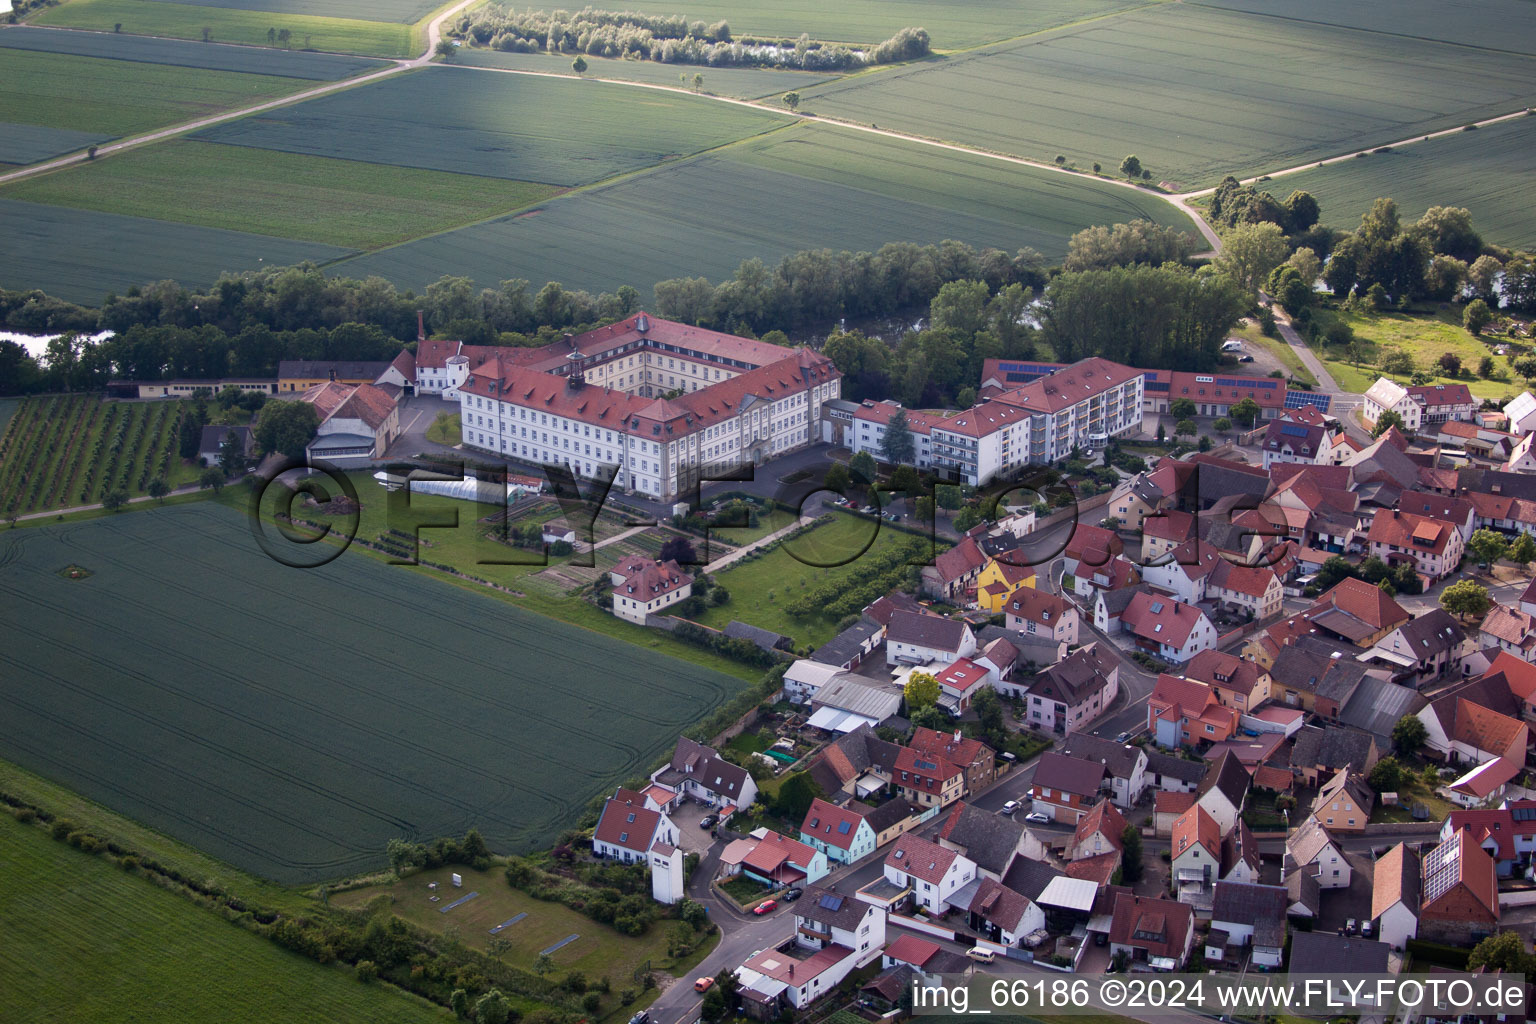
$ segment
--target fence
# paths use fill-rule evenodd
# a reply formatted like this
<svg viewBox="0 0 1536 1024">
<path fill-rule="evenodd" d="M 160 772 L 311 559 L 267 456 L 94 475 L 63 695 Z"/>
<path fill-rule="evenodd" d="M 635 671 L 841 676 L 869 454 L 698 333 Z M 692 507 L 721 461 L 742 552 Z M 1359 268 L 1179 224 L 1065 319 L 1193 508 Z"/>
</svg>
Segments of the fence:
<svg viewBox="0 0 1536 1024">
<path fill-rule="evenodd" d="M 956 937 L 955 931 L 926 921 L 904 915 L 890 914 L 888 918 L 889 923 L 903 928 L 950 941 L 954 941 Z"/>
</svg>

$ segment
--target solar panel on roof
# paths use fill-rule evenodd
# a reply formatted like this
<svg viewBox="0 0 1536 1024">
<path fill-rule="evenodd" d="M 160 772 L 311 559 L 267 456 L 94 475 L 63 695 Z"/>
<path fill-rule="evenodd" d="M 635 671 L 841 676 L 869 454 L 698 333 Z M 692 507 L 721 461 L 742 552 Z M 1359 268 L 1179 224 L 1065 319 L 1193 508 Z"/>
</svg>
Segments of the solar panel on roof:
<svg viewBox="0 0 1536 1024">
<path fill-rule="evenodd" d="M 1294 437 L 1306 437 L 1308 433 L 1307 428 L 1294 424 L 1282 424 L 1279 431 L 1284 435 Z"/>
<path fill-rule="evenodd" d="M 844 896 L 831 893 L 825 893 L 820 897 L 819 906 L 824 909 L 835 912 L 839 911 L 844 901 Z"/>
<path fill-rule="evenodd" d="M 1518 807 L 1512 809 L 1512 818 L 1516 821 L 1527 821 L 1536 820 L 1536 807 Z"/>
<path fill-rule="evenodd" d="M 1284 407 L 1291 409 L 1299 409 L 1309 405 L 1317 407 L 1321 412 L 1327 412 L 1330 406 L 1331 400 L 1331 395 L 1308 392 L 1288 391 L 1285 398 Z"/>
<path fill-rule="evenodd" d="M 838 826 L 838 830 L 839 834 L 846 835 L 850 833 L 851 829 L 851 824 L 846 821 L 841 821 Z"/>
</svg>

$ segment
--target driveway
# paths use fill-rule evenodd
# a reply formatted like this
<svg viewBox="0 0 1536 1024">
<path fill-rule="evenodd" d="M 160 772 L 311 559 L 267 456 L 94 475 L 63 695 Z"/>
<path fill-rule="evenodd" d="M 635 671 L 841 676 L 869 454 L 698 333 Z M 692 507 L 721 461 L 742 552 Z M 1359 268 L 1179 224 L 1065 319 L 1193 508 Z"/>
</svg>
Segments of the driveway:
<svg viewBox="0 0 1536 1024">
<path fill-rule="evenodd" d="M 686 799 L 681 807 L 669 816 L 679 829 L 681 846 L 685 852 L 699 853 L 703 858 L 716 843 L 710 829 L 701 828 L 698 823 L 707 814 L 714 812 L 710 809 Z"/>
</svg>

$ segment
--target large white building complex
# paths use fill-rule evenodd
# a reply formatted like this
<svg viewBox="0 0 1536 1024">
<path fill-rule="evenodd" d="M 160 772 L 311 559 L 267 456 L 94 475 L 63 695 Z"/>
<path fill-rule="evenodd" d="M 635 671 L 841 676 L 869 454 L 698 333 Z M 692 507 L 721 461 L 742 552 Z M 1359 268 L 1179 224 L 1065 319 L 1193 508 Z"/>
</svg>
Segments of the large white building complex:
<svg viewBox="0 0 1536 1024">
<path fill-rule="evenodd" d="M 1138 430 L 1142 421 L 1144 372 L 1094 356 L 1062 368 L 1011 390 L 1007 390 L 960 413 L 944 417 L 910 411 L 906 418 L 913 436 L 916 468 L 933 468 L 953 473 L 966 484 L 977 485 L 1014 473 L 1024 466 L 1051 463 L 1067 457 L 1075 449 L 1089 451 L 1102 448 L 1110 438 Z M 867 451 L 878 458 L 888 422 L 901 407 L 893 402 L 865 402 L 861 404 L 840 403 L 830 416 L 840 426 L 840 442 L 854 452 Z"/>
<path fill-rule="evenodd" d="M 457 399 L 461 405 L 461 434 L 465 446 L 536 464 L 565 464 L 576 476 L 595 477 L 616 466 L 616 487 L 667 502 L 685 495 L 707 471 L 761 463 L 821 439 L 822 404 L 840 396 L 840 374 L 830 360 L 807 349 L 791 349 L 640 315 L 542 348 L 530 349 L 465 345 L 455 342 L 422 342 L 416 358 L 416 389 Z"/>
</svg>

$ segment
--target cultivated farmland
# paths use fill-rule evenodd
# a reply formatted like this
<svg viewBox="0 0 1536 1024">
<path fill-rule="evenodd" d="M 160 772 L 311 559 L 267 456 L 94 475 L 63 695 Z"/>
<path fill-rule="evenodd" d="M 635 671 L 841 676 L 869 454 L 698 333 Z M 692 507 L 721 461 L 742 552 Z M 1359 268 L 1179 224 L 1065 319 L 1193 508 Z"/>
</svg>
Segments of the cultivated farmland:
<svg viewBox="0 0 1536 1024">
<path fill-rule="evenodd" d="M 395 22 L 411 24 L 421 20 L 442 4 L 435 0 L 167 0 L 171 2 L 218 10 L 235 9 L 281 15 L 297 15 L 368 21 Z"/>
<path fill-rule="evenodd" d="M 300 79 L 190 68 L 62 54 L 0 48 L 0 122 L 15 122 L 118 136 L 127 135 L 224 111 L 302 89 Z"/>
<path fill-rule="evenodd" d="M 38 287 L 69 301 L 99 304 L 106 294 L 155 280 L 174 279 L 188 286 L 207 286 L 223 272 L 296 264 L 308 260 L 327 262 L 355 251 L 331 245 L 77 209 L 0 198 L 0 220 L 7 226 L 7 244 L 0 248 L 0 279 L 9 287 Z"/>
<path fill-rule="evenodd" d="M 1473 222 L 1485 239 L 1512 247 L 1536 247 L 1536 208 L 1530 196 L 1530 154 L 1536 151 L 1536 117 L 1525 116 L 1468 132 L 1461 132 L 1279 178 L 1262 187 L 1288 194 L 1293 189 L 1310 190 L 1320 203 L 1323 222 L 1339 228 L 1354 228 L 1377 197 L 1394 197 L 1404 220 L 1416 219 L 1431 205 L 1465 206 L 1472 212 Z"/>
<path fill-rule="evenodd" d="M 580 185 L 714 147 L 788 122 L 786 117 L 688 96 L 602 83 L 566 81 L 438 66 L 207 129 L 197 137 L 218 142 L 559 185 Z"/>
<path fill-rule="evenodd" d="M 416 56 L 422 48 L 417 39 L 422 35 L 414 26 L 384 21 L 349 19 L 220 7 L 208 7 L 162 0 L 70 0 L 57 6 L 47 8 L 31 19 L 32 24 L 110 32 L 120 23 L 124 33 L 201 40 L 204 28 L 211 28 L 213 41 L 265 47 L 275 43 L 268 33 L 290 32 L 289 48 L 390 57 Z"/>
<path fill-rule="evenodd" d="M 1167 203 L 1137 190 L 839 128 L 806 124 L 582 193 L 553 200 L 542 207 L 350 260 L 337 269 L 351 275 L 381 274 L 403 287 L 420 288 L 444 273 L 463 274 L 485 284 L 514 276 L 600 291 L 630 283 L 646 292 L 658 279 L 701 275 L 715 279 L 732 274 L 742 260 L 756 256 L 770 262 L 807 248 L 874 249 L 890 241 L 935 242 L 950 238 L 1012 251 L 1029 245 L 1054 258 L 1063 254 L 1070 235 L 1087 226 L 1144 217 L 1193 230 L 1187 219 Z"/>
<path fill-rule="evenodd" d="M 196 471 L 182 463 L 177 452 L 177 428 L 186 404 L 173 401 L 138 403 L 103 402 L 93 396 L 79 395 L 61 398 L 30 398 L 22 401 L 8 429 L 0 437 L 0 511 L 18 514 L 98 502 L 108 493 L 120 491 L 132 496 L 144 494 L 150 481 L 161 478 L 171 489 L 195 479 Z"/>
<path fill-rule="evenodd" d="M 1476 50 L 1419 39 L 1392 39 L 1389 45 L 1370 33 L 1179 4 L 1163 4 L 1110 17 L 1070 31 L 1049 32 L 1018 43 L 985 48 L 963 56 L 861 75 L 814 90 L 802 100 L 805 109 L 1048 161 L 1061 154 L 1083 167 L 1096 161 L 1113 172 L 1124 155 L 1135 152 L 1154 177 L 1188 188 L 1211 184 L 1227 173 L 1256 173 L 1517 109 L 1529 103 L 1536 60 L 1525 55 Z"/>
<path fill-rule="evenodd" d="M 193 141 L 176 140 L 17 182 L 0 192 L 4 197 L 361 248 L 381 246 L 489 217 L 549 198 L 559 191 L 554 186 Z"/>
<path fill-rule="evenodd" d="M 697 67 L 650 61 L 588 57 L 589 70 L 584 74 L 589 78 L 621 80 L 691 89 L 695 74 L 703 76 L 703 93 L 749 99 L 781 96 L 784 92 L 803 90 L 834 80 L 836 75 L 761 68 Z M 513 53 L 478 47 L 463 47 L 454 56 L 454 63 L 465 66 L 504 69 L 577 77 L 567 56 L 542 53 Z"/>
<path fill-rule="evenodd" d="M 26 124 L 0 123 L 0 163 L 18 165 L 37 162 L 110 140 L 112 135 Z"/>
<path fill-rule="evenodd" d="M 0 47 L 170 66 L 266 75 L 330 82 L 386 66 L 385 62 L 368 58 L 325 53 L 309 53 L 275 49 L 213 45 L 185 40 L 28 27 L 0 31 Z"/>
<path fill-rule="evenodd" d="M 5 870 L 0 872 L 0 918 L 6 922 L 6 956 L 0 958 L 0 990 L 5 993 L 7 1020 L 22 1024 L 65 1020 L 132 1020 L 140 1024 L 182 1024 L 187 1021 L 218 1020 L 236 1024 L 285 1024 L 320 1020 L 342 1024 L 397 1024 L 446 1020 L 447 1014 L 385 988 L 361 985 L 349 974 L 296 956 L 254 933 L 227 924 L 211 911 L 52 838 L 39 828 L 0 813 L 0 847 L 5 850 Z"/>
<path fill-rule="evenodd" d="M 907 26 L 922 26 L 930 32 L 936 49 L 956 49 L 1033 32 L 1137 5 L 1135 0 L 1039 0 L 1024 5 L 1017 0 L 846 0 L 833 4 L 807 0 L 792 0 L 768 5 L 747 0 L 639 0 L 615 6 L 664 16 L 681 14 L 691 21 L 728 21 L 735 36 L 766 36 L 793 39 L 804 33 L 825 42 L 878 43 Z M 550 5 L 534 5 L 535 9 L 550 9 Z"/>
<path fill-rule="evenodd" d="M 1186 0 L 1191 3 L 1277 18 L 1367 31 L 1381 37 L 1380 46 L 1396 45 L 1392 37 L 1438 40 L 1474 47 L 1536 55 L 1536 23 L 1525 0 L 1350 0 L 1345 4 L 1332 0 L 1289 0 L 1282 6 L 1263 0 Z"/>
<path fill-rule="evenodd" d="M 498 850 L 546 845 L 588 798 L 647 767 L 686 727 L 736 692 L 739 681 L 363 557 L 343 556 L 318 571 L 286 568 L 261 553 L 244 518 L 217 503 L 201 502 L 0 535 L 0 597 L 11 610 L 0 654 L 0 750 L 4 756 L 238 866 L 289 883 L 320 880 L 379 864 L 389 837 L 426 838 L 478 826 Z M 74 563 L 93 575 L 68 580 L 58 570 Z"/>
</svg>

